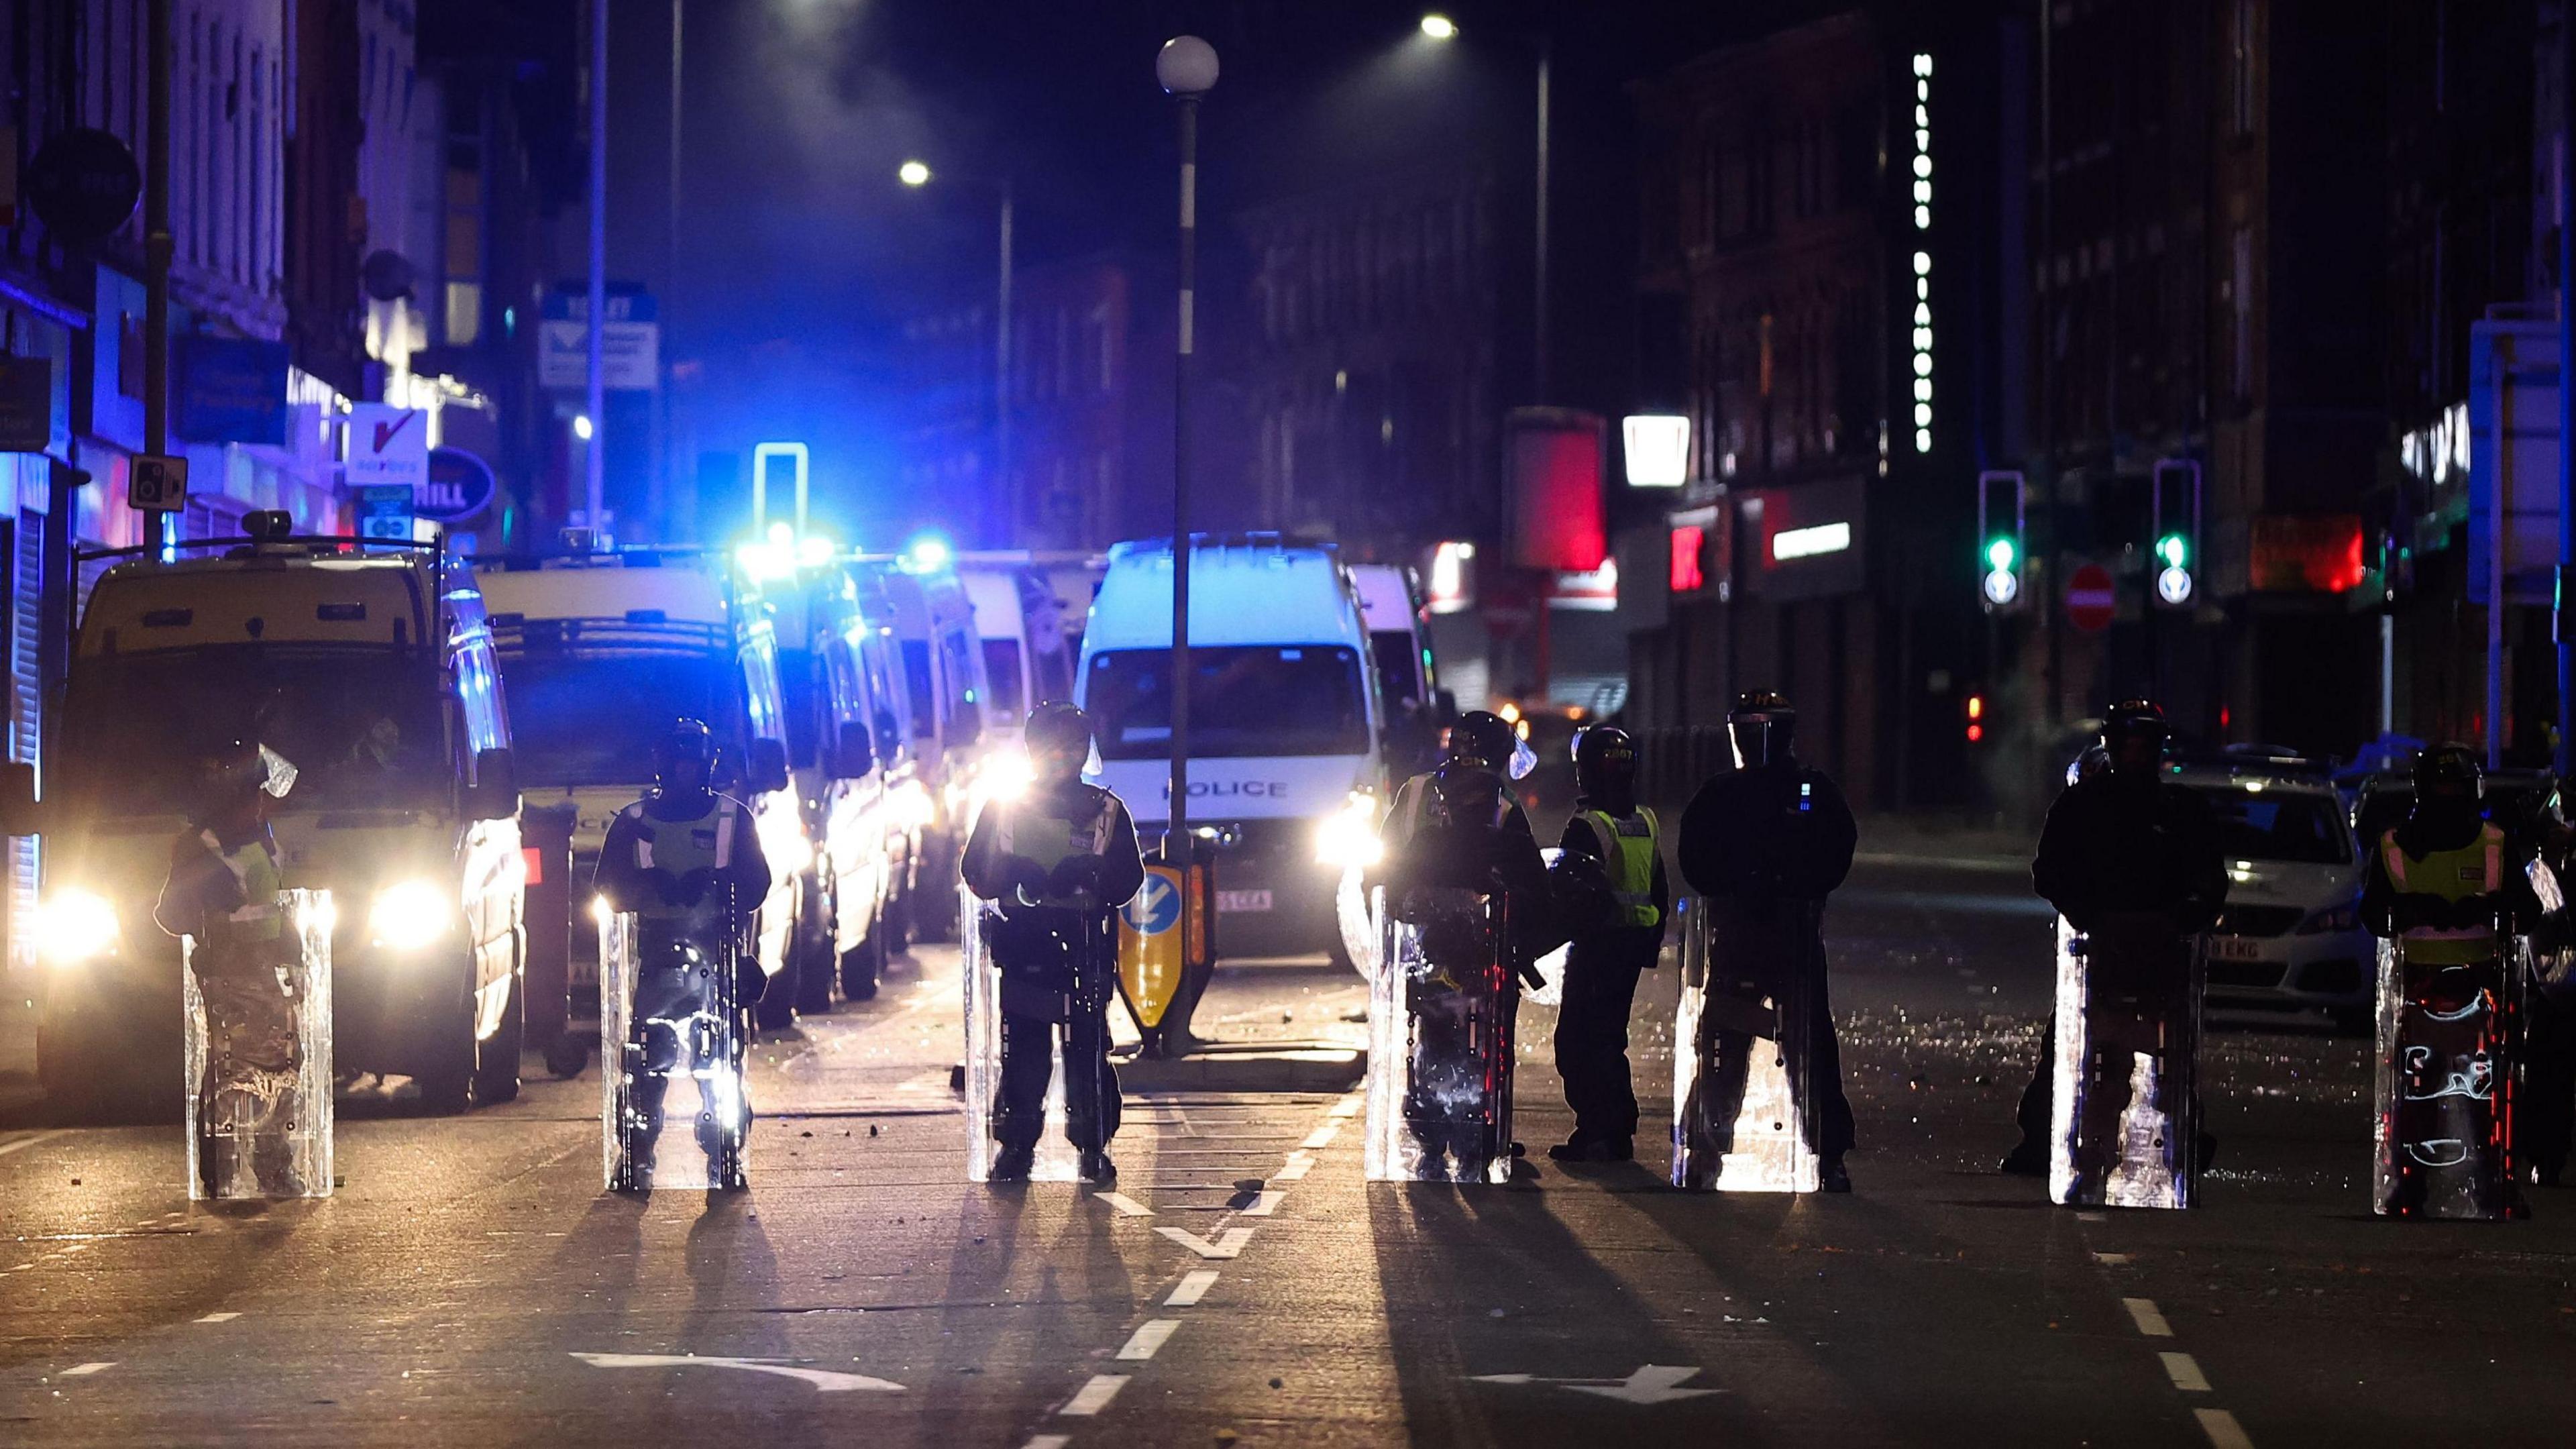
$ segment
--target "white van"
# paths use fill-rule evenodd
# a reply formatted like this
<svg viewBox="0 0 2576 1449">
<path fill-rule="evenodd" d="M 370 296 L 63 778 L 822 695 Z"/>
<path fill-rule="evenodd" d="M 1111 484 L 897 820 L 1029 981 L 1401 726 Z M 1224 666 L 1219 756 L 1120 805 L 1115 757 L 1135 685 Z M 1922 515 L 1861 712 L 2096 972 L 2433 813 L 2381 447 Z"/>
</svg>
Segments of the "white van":
<svg viewBox="0 0 2576 1449">
<path fill-rule="evenodd" d="M 1359 596 L 1388 722 L 1388 736 L 1396 770 L 1408 773 L 1431 767 L 1441 728 L 1454 711 L 1439 689 L 1423 596 L 1412 569 L 1393 564 L 1356 564 L 1348 568 Z"/>
<path fill-rule="evenodd" d="M 73 1110 L 175 1114 L 179 1100 L 180 944 L 157 929 L 151 912 L 192 799 L 197 762 L 229 740 L 264 744 L 297 770 L 290 790 L 271 807 L 285 885 L 333 892 L 333 1056 L 338 1071 L 408 1075 L 436 1111 L 515 1097 L 524 1021 L 524 880 L 509 730 L 483 607 L 471 572 L 440 545 L 292 537 L 283 512 L 248 518 L 256 539 L 189 541 L 170 562 L 137 548 L 82 555 L 79 562 L 108 561 L 79 613 L 44 805 L 31 816 L 47 840 L 35 945 L 48 965 L 37 1055 L 50 1099 Z"/>
<path fill-rule="evenodd" d="M 1385 718 L 1358 598 L 1332 547 L 1290 545 L 1274 534 L 1197 536 L 1191 550 L 1190 827 L 1216 847 L 1217 945 L 1232 956 L 1338 950 L 1333 893 L 1349 861 L 1343 851 L 1374 833 L 1347 827 L 1349 818 L 1364 815 L 1372 826 L 1391 785 L 1381 743 Z M 1121 796 L 1142 829 L 1168 821 L 1173 558 L 1170 544 L 1154 539 L 1115 546 L 1085 631 L 1076 701 L 1090 714 L 1103 763 L 1102 783 Z"/>
<path fill-rule="evenodd" d="M 930 888 L 915 895 L 907 912 L 911 929 L 930 939 L 948 939 L 959 925 L 953 886 L 964 836 L 992 783 L 987 772 L 1001 745 L 984 655 L 968 593 L 957 573 L 946 562 L 927 560 L 918 552 L 898 558 L 863 556 L 852 567 L 863 590 L 873 579 L 892 608 L 893 630 L 911 714 L 907 732 L 929 808 L 915 881 Z"/>
<path fill-rule="evenodd" d="M 1015 737 L 1029 710 L 1041 703 L 1071 699 L 1075 658 L 1062 605 L 1046 574 L 1026 551 L 961 554 L 956 567 L 972 606 L 973 623 L 980 640 L 991 694 L 986 718 L 997 732 Z"/>
<path fill-rule="evenodd" d="M 762 1025 L 776 1027 L 792 1019 L 801 969 L 829 972 L 834 964 L 797 920 L 814 857 L 791 776 L 774 628 L 758 592 L 733 576 L 724 557 L 699 551 L 631 548 L 612 552 L 486 560 L 483 582 L 504 681 L 515 708 L 519 779 L 531 808 L 570 801 L 574 808 L 575 882 L 591 880 L 610 820 L 653 782 L 653 748 L 679 717 L 695 717 L 710 726 L 719 747 L 719 784 L 749 804 L 773 879 L 758 925 L 760 966 L 772 981 L 759 1006 Z M 575 971 L 596 972 L 596 939 L 576 928 Z M 585 901 L 577 906 L 576 924 L 589 916 Z"/>
</svg>

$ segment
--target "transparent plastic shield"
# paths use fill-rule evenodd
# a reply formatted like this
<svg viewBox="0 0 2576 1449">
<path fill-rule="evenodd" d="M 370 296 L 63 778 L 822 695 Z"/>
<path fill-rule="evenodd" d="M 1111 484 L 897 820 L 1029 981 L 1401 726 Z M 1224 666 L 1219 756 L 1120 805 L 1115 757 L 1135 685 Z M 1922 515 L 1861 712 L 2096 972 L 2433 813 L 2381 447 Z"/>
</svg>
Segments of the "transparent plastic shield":
<svg viewBox="0 0 2576 1449">
<path fill-rule="evenodd" d="M 217 947 L 182 938 L 183 1046 L 187 1160 L 190 1200 L 273 1199 L 330 1196 L 333 1190 L 332 1008 L 330 950 L 334 908 L 328 891 L 281 891 L 276 907 L 280 928 L 275 940 L 239 940 Z"/>
<path fill-rule="evenodd" d="M 964 1023 L 966 1043 L 964 1087 L 968 1181 L 989 1182 L 1000 1139 L 1005 1036 L 1001 970 L 992 950 L 993 930 L 999 919 L 990 904 L 960 886 L 961 916 L 960 939 L 965 997 Z M 1030 1049 L 1044 1049 L 1049 1057 L 1048 1078 L 1030 1178 L 1034 1181 L 1076 1181 L 1079 1157 L 1068 1139 L 1066 1089 L 1066 1024 L 1023 1021 L 1013 1027 L 1031 1034 Z"/>
<path fill-rule="evenodd" d="M 2383 941 L 2380 946 L 2373 1208 L 2381 1216 L 2494 1221 L 2523 1215 L 2523 1205 L 2512 1171 L 2516 1001 L 2512 974 L 2497 960 L 2465 965 L 2408 964 L 2397 941 Z M 2507 961 L 2518 955 L 2519 941 L 2508 940 Z"/>
<path fill-rule="evenodd" d="M 2196 1072 L 2204 938 L 2174 933 L 2159 916 L 2113 917 L 2089 938 L 2059 919 L 2056 1028 L 2053 1051 L 2051 1198 L 2062 1205 L 2184 1209 L 2192 1204 L 2198 1131 Z"/>
<path fill-rule="evenodd" d="M 1370 1050 L 1366 1098 L 1365 1176 L 1372 1181 L 1507 1181 L 1511 1175 L 1511 1018 L 1517 1004 L 1501 943 L 1509 937 L 1493 897 L 1473 891 L 1416 888 L 1391 904 L 1383 887 L 1372 894 L 1372 912 L 1379 925 L 1370 997 Z"/>
<path fill-rule="evenodd" d="M 722 943 L 711 950 L 630 913 L 600 917 L 601 1056 L 603 1087 L 603 1166 L 610 1190 L 737 1188 L 745 1185 L 744 1151 L 751 1114 L 744 1081 L 744 1011 L 738 999 L 734 952 Z"/>
<path fill-rule="evenodd" d="M 2526 876 L 2543 914 L 2529 934 L 2521 937 L 2525 967 L 2531 987 L 2561 1001 L 2576 1001 L 2576 910 L 2572 912 L 2558 876 L 2543 860 L 2535 858 L 2526 865 Z"/>
<path fill-rule="evenodd" d="M 1767 911 L 1698 899 L 1683 904 L 1683 977 L 1675 1024 L 1674 1127 L 1671 1179 L 1675 1185 L 1702 1190 L 1815 1193 L 1820 1185 L 1813 1094 L 1805 1089 L 1811 1064 L 1809 992 L 1817 970 L 1816 911 L 1806 903 L 1774 902 Z"/>
</svg>

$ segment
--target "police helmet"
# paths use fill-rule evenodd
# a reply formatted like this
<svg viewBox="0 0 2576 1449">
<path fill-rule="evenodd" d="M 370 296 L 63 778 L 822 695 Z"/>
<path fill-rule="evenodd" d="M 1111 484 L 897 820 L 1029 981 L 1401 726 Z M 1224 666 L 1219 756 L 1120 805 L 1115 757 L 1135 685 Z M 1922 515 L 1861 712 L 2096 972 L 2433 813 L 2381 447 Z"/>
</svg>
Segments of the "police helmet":
<svg viewBox="0 0 2576 1449">
<path fill-rule="evenodd" d="M 1633 739 L 1623 730 L 1613 726 L 1597 725 L 1583 730 L 1576 736 L 1573 753 L 1578 788 L 1587 793 L 1614 792 L 1632 787 L 1639 767 L 1639 758 Z"/>
<path fill-rule="evenodd" d="M 2123 741 L 2142 740 L 2161 750 L 2170 731 L 2167 720 L 2160 706 L 2145 698 L 2133 698 L 2116 704 L 2106 713 L 2101 732 L 2101 743 L 2115 757 Z"/>
<path fill-rule="evenodd" d="M 257 744 L 235 736 L 203 749 L 196 763 L 196 809 L 202 814 L 214 814 L 236 805 L 267 783 L 267 768 Z"/>
<path fill-rule="evenodd" d="M 1029 713 L 1024 730 L 1026 745 L 1032 754 L 1043 752 L 1062 752 L 1087 756 L 1093 742 L 1093 734 L 1086 714 L 1078 707 L 1068 702 L 1052 701 L 1039 705 Z"/>
<path fill-rule="evenodd" d="M 1492 712 L 1477 710 L 1462 713 L 1449 728 L 1447 754 L 1449 762 L 1464 763 L 1499 772 L 1509 765 L 1519 743 L 1517 735 L 1510 724 Z"/>
<path fill-rule="evenodd" d="M 2475 752 L 2465 745 L 2445 744 L 2424 751 L 2416 758 L 2412 773 L 2417 799 L 2421 801 L 2438 793 L 2460 795 L 2472 799 L 2481 798 L 2483 791 L 2483 770 Z"/>
<path fill-rule="evenodd" d="M 666 773 L 679 764 L 696 764 L 704 771 L 711 771 L 716 749 L 711 730 L 703 721 L 688 716 L 676 720 L 654 744 L 654 762 L 658 773 Z"/>
<path fill-rule="evenodd" d="M 1728 716 L 1727 725 L 1737 767 L 1743 769 L 1759 768 L 1793 760 L 1796 712 L 1789 699 L 1774 690 L 1746 691 L 1738 696 Z"/>
</svg>

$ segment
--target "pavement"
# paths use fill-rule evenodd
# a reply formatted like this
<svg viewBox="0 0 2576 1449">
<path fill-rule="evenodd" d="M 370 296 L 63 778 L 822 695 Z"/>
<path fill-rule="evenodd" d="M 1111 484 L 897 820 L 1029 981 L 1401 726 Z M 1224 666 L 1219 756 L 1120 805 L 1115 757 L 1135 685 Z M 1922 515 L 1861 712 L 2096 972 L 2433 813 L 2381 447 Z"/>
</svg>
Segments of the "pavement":
<svg viewBox="0 0 2576 1449">
<path fill-rule="evenodd" d="M 1359 1097 L 1350 1091 L 1131 1090 L 1116 1190 L 968 1185 L 961 1105 L 947 1084 L 960 1035 L 953 956 L 924 950 L 876 1001 L 812 1020 L 758 1048 L 748 1193 L 602 1193 L 597 1068 L 467 1118 L 424 1118 L 381 1089 L 342 1100 L 338 1195 L 328 1201 L 215 1210 L 186 1203 L 176 1127 L 63 1128 L 27 1106 L 0 1113 L 0 1443 L 462 1446 L 808 1442 L 1024 1446 L 1735 1444 L 2567 1444 L 2576 1411 L 2576 1192 L 2540 1191 L 2533 1221 L 2508 1225 L 2391 1225 L 2367 1215 L 2369 1053 L 2361 1039 L 2225 1029 L 2209 1039 L 2203 1088 L 2224 1152 L 2194 1211 L 2084 1213 L 2047 1206 L 2040 1183 L 1993 1175 L 2048 1000 L 2047 921 L 2010 875 L 1970 857 L 1863 864 L 1827 919 L 1860 1139 L 1851 1197 L 1681 1194 L 1662 1185 L 1674 972 L 1656 972 L 1641 992 L 1635 1050 L 1648 1161 L 1542 1171 L 1512 1187 L 1365 1184 Z M 1226 968 L 1200 1011 L 1200 1031 L 1300 1052 L 1363 1040 L 1361 982 L 1318 961 Z M 1534 1154 L 1569 1128 L 1547 1052 L 1552 1008 L 1524 1007 L 1519 1132 Z"/>
</svg>

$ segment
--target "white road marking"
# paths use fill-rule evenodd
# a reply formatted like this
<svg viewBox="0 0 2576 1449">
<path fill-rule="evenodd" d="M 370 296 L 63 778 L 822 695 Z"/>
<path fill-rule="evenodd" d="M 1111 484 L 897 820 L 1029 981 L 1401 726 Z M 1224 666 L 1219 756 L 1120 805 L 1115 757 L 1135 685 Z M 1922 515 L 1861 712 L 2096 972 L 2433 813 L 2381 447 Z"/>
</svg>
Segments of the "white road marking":
<svg viewBox="0 0 2576 1449">
<path fill-rule="evenodd" d="M 1165 1301 L 1165 1307 L 1186 1307 L 1196 1305 L 1220 1276 L 1216 1270 L 1195 1270 L 1186 1275 Z"/>
<path fill-rule="evenodd" d="M 2215 1449 L 2253 1449 L 2252 1442 L 2231 1412 L 2223 1409 L 2202 1408 L 2195 1411 L 2196 1417 Z"/>
<path fill-rule="evenodd" d="M 6 1156 L 63 1134 L 64 1129 L 37 1131 L 0 1142 L 0 1156 Z"/>
<path fill-rule="evenodd" d="M 2123 1302 L 2139 1331 L 2144 1336 L 2169 1338 L 2173 1336 L 2171 1327 L 2153 1300 L 2144 1298 L 2123 1298 Z"/>
<path fill-rule="evenodd" d="M 2125 1265 L 2131 1261 L 2131 1255 L 2126 1253 L 2102 1252 L 2094 1253 L 2097 1263 L 2104 1265 Z"/>
<path fill-rule="evenodd" d="M 573 1352 L 569 1355 L 599 1368 L 648 1368 L 723 1367 L 790 1378 L 809 1383 L 822 1392 L 843 1392 L 857 1390 L 904 1392 L 904 1385 L 866 1375 L 808 1368 L 778 1360 L 721 1356 Z"/>
<path fill-rule="evenodd" d="M 1071 1443 L 1072 1436 L 1064 1434 L 1041 1434 L 1033 1436 L 1026 1443 L 1022 1449 L 1063 1449 Z"/>
<path fill-rule="evenodd" d="M 91 1361 L 62 1370 L 61 1377 L 78 1377 L 96 1374 L 114 1366 L 116 1361 Z"/>
<path fill-rule="evenodd" d="M 1526 1374 L 1471 1375 L 1476 1382 L 1516 1385 L 1540 1384 L 1641 1404 L 1654 1404 L 1724 1392 L 1717 1389 L 1679 1387 L 1701 1371 L 1697 1367 L 1642 1365 L 1623 1380 L 1547 1378 Z"/>
<path fill-rule="evenodd" d="M 1178 1319 L 1153 1319 L 1141 1324 L 1115 1355 L 1119 1360 L 1150 1360 L 1181 1324 Z"/>
<path fill-rule="evenodd" d="M 1058 1412 L 1062 1416 L 1094 1416 L 1100 1413 L 1115 1397 L 1128 1380 L 1124 1375 L 1094 1375 Z"/>
<path fill-rule="evenodd" d="M 1311 1150 L 1320 1150 L 1330 1145 L 1338 1134 L 1341 1123 L 1337 1120 L 1329 1120 L 1313 1132 L 1299 1144 L 1303 1148 Z"/>
<path fill-rule="evenodd" d="M 2175 1388 L 2184 1392 L 2210 1392 L 2212 1387 L 2191 1355 L 2187 1353 L 2168 1351 L 2158 1354 Z"/>
<path fill-rule="evenodd" d="M 1254 1230 L 1247 1227 L 1233 1227 L 1226 1229 L 1213 1243 L 1177 1227 L 1157 1225 L 1156 1232 L 1189 1249 L 1204 1259 L 1227 1260 L 1236 1258 Z"/>
<path fill-rule="evenodd" d="M 1300 1148 L 1289 1153 L 1283 1166 L 1273 1177 L 1274 1181 L 1297 1181 L 1302 1179 L 1316 1163 L 1313 1154 Z"/>
<path fill-rule="evenodd" d="M 1095 1199 L 1111 1206 L 1122 1216 L 1152 1216 L 1152 1210 L 1124 1194 L 1113 1192 L 1100 1192 L 1093 1194 Z"/>
<path fill-rule="evenodd" d="M 1242 1210 L 1242 1215 L 1249 1217 L 1269 1217 L 1286 1194 L 1278 1190 L 1264 1190 L 1259 1193 L 1255 1202 Z"/>
<path fill-rule="evenodd" d="M 1336 1119 L 1345 1119 L 1358 1115 L 1364 1105 L 1364 1098 L 1357 1095 L 1349 1095 L 1337 1102 L 1331 1110 L 1329 1116 Z"/>
<path fill-rule="evenodd" d="M 200 1324 L 217 1324 L 231 1321 L 243 1316 L 235 1310 L 211 1313 L 193 1321 Z"/>
</svg>

